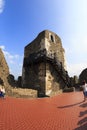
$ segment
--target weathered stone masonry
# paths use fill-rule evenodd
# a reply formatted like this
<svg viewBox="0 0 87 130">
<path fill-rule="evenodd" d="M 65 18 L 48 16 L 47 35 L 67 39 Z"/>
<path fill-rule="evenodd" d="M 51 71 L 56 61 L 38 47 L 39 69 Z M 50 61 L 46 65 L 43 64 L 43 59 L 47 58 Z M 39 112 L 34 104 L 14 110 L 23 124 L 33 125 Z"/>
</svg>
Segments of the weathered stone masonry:
<svg viewBox="0 0 87 130">
<path fill-rule="evenodd" d="M 61 39 L 54 33 L 50 31 L 46 30 L 42 32 L 37 36 L 37 38 L 30 43 L 26 46 L 25 45 L 24 56 L 23 66 L 22 75 L 22 86 L 25 88 L 30 88 L 38 90 L 38 96 L 45 95 L 50 95 L 52 92 L 59 91 L 59 89 L 63 89 L 66 85 L 67 82 L 68 84 L 69 77 L 66 70 L 65 58 L 64 54 L 65 52 L 62 46 Z"/>
</svg>

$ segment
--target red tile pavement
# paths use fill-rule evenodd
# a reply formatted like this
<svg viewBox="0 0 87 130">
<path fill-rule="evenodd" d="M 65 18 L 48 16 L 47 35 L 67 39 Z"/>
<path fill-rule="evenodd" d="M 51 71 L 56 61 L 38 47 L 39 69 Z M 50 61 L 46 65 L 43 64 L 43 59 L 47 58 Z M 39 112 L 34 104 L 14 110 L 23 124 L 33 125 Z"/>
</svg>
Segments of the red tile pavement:
<svg viewBox="0 0 87 130">
<path fill-rule="evenodd" d="M 6 99 L 0 99 L 0 130 L 87 130 L 87 101 L 83 102 L 83 96 L 82 92 L 73 92 L 71 93 L 65 93 L 49 98 L 28 99 L 6 97 Z"/>
</svg>

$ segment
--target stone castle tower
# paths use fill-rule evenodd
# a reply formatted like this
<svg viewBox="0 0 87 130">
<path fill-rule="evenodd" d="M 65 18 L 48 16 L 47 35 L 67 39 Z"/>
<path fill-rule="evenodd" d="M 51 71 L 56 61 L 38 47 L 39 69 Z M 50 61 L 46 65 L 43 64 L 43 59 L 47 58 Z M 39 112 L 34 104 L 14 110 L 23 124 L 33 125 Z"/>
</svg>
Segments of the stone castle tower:
<svg viewBox="0 0 87 130">
<path fill-rule="evenodd" d="M 65 58 L 64 54 L 65 54 L 64 48 L 62 46 L 61 40 L 59 36 L 58 36 L 53 32 L 46 30 L 42 32 L 33 40 L 33 41 L 26 46 L 25 45 L 24 54 L 23 68 L 22 73 L 22 86 L 38 90 L 38 96 L 42 95 L 41 94 L 45 95 L 49 95 L 53 92 L 54 92 L 58 91 L 66 86 L 66 82 L 68 78 L 68 75 L 66 69 Z"/>
</svg>

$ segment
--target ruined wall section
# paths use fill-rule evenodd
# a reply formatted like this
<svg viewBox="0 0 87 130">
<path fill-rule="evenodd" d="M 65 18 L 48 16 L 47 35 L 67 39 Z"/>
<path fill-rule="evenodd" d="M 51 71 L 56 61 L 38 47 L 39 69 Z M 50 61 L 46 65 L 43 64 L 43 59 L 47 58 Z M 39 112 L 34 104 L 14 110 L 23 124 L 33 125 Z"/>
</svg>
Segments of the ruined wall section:
<svg viewBox="0 0 87 130">
<path fill-rule="evenodd" d="M 24 57 L 27 57 L 31 54 L 39 51 L 42 50 L 46 49 L 47 56 L 48 55 L 54 55 L 55 53 L 56 58 L 61 62 L 62 62 L 63 67 L 66 69 L 66 65 L 65 52 L 64 48 L 62 47 L 62 43 L 60 37 L 54 33 L 50 31 L 46 30 L 42 32 L 37 36 L 38 37 L 29 44 L 25 47 L 24 53 Z"/>
<path fill-rule="evenodd" d="M 65 52 L 64 48 L 62 47 L 62 43 L 60 37 L 54 33 L 50 31 L 47 31 L 46 29 L 45 34 L 45 47 L 47 51 L 48 56 L 49 55 L 52 54 L 50 55 L 54 54 L 53 55 L 55 54 L 56 58 L 61 62 L 62 62 L 63 67 L 66 69 L 66 65 Z"/>
<path fill-rule="evenodd" d="M 55 94 L 59 91 L 65 87 L 65 85 L 63 81 L 60 76 L 52 65 L 48 63 L 46 63 L 46 94 L 48 95 L 52 95 L 52 93 L 56 93 Z"/>
<path fill-rule="evenodd" d="M 44 62 L 40 62 L 42 63 L 32 64 L 29 66 L 23 67 L 22 78 L 23 87 L 29 88 L 36 89 L 40 92 L 40 91 L 44 93 L 45 93 L 45 81 L 46 69 L 45 64 Z M 45 37 L 44 39 L 45 35 L 45 33 L 43 30 L 43 32 L 39 34 L 35 40 L 34 40 L 29 44 L 25 47 L 24 54 L 24 58 L 27 58 L 31 55 L 29 54 L 37 53 L 39 51 L 44 49 L 45 47 L 45 43 L 44 45 L 45 41 Z"/>
<path fill-rule="evenodd" d="M 35 89 L 39 89 L 38 88 L 42 90 L 40 91 L 44 91 L 45 85 L 45 79 L 44 75 L 46 75 L 45 64 L 46 63 L 41 62 L 43 63 L 32 64 L 29 66 L 27 66 L 23 67 L 22 72 L 22 83 L 23 87 Z M 34 40 L 29 44 L 25 47 L 24 52 L 24 58 L 25 58 L 29 59 L 27 58 L 31 55 L 29 54 L 37 53 L 39 51 L 44 49 L 45 47 L 44 45 L 45 41 L 44 36 L 45 38 L 45 33 L 43 30 L 43 32 L 39 34 L 35 40 Z M 41 87 L 41 88 L 38 87 L 42 86 Z"/>
<path fill-rule="evenodd" d="M 41 93 L 45 94 L 45 83 L 46 85 L 45 81 L 46 71 L 46 66 L 44 62 L 40 62 L 42 63 L 39 63 L 32 65 L 29 66 L 24 68 L 25 69 L 24 76 L 23 78 L 22 76 L 22 83 L 24 84 L 22 84 L 24 88 L 27 88 L 34 89 L 38 90 L 39 93 Z"/>
<path fill-rule="evenodd" d="M 10 86 L 8 82 L 7 78 L 9 75 L 9 68 L 5 59 L 4 54 L 1 49 L 0 47 L 0 78 L 3 80 L 5 89 L 6 89 L 6 93 L 10 94 L 10 90 L 11 92 L 10 87 Z"/>
<path fill-rule="evenodd" d="M 24 53 L 24 57 L 27 57 L 31 54 L 39 51 L 44 49 L 45 47 L 45 32 L 44 31 L 38 35 L 37 38 L 30 43 L 26 46 L 25 45 Z"/>
<path fill-rule="evenodd" d="M 65 69 L 65 58 L 64 56 L 65 52 L 63 47 L 62 46 L 61 40 L 59 36 L 58 36 L 54 33 L 50 31 L 46 30 L 45 30 L 38 35 L 35 40 L 34 40 L 26 46 L 25 45 L 24 54 L 24 60 L 26 57 L 27 61 L 24 65 L 25 61 L 23 61 L 22 78 L 22 83 L 23 87 L 30 88 L 38 90 L 39 95 L 41 93 L 49 95 L 50 94 L 53 92 L 57 92 L 58 91 L 65 86 L 65 84 L 61 77 L 55 69 L 55 65 L 54 67 L 50 62 L 48 64 L 48 61 L 40 61 L 36 63 L 31 61 L 33 61 L 33 59 L 29 56 L 33 55 L 36 59 L 37 55 L 42 53 L 39 51 L 41 51 L 45 50 L 45 56 L 47 59 L 50 55 L 53 56 L 53 61 L 55 57 L 58 61 L 62 62 L 59 64 L 62 65 Z M 38 54 L 34 55 L 36 53 L 38 53 Z M 29 64 L 30 61 L 31 63 Z M 29 58 L 30 57 L 30 60 Z"/>
<path fill-rule="evenodd" d="M 3 53 L 1 49 L 0 50 L 0 77 L 4 82 L 5 85 L 6 83 L 6 78 L 9 74 L 9 69 L 6 61 Z"/>
</svg>

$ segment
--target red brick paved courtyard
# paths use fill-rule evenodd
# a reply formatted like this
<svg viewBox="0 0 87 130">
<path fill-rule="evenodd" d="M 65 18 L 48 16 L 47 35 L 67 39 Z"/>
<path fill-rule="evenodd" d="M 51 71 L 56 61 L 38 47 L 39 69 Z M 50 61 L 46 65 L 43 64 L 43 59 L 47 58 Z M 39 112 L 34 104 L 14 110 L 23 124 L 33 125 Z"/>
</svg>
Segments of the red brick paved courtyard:
<svg viewBox="0 0 87 130">
<path fill-rule="evenodd" d="M 6 99 L 0 99 L 0 130 L 87 130 L 87 101 L 83 102 L 83 96 L 82 92 L 74 92 L 70 93 L 64 93 L 54 97 L 49 98 L 33 99 L 26 99 L 18 98 L 6 97 Z"/>
</svg>

